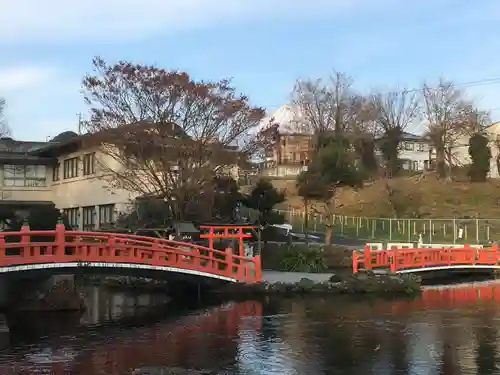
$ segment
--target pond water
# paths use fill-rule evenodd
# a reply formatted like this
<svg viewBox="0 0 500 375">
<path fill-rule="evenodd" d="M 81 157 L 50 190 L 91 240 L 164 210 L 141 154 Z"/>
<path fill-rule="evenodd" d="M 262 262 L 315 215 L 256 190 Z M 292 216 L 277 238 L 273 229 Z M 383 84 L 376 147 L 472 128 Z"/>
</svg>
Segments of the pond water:
<svg viewBox="0 0 500 375">
<path fill-rule="evenodd" d="M 417 300 L 373 301 L 342 298 L 330 299 L 282 299 L 233 303 L 201 310 L 182 311 L 148 307 L 157 300 L 151 296 L 132 296 L 90 287 L 87 296 L 88 310 L 83 314 L 34 315 L 9 318 L 10 337 L 5 337 L 0 352 L 0 374 L 79 374 L 86 375 L 146 373 L 168 374 L 174 370 L 201 370 L 215 374 L 330 374 L 367 375 L 372 374 L 459 375 L 474 374 L 489 375 L 500 374 L 500 284 L 491 282 L 429 289 Z"/>
</svg>

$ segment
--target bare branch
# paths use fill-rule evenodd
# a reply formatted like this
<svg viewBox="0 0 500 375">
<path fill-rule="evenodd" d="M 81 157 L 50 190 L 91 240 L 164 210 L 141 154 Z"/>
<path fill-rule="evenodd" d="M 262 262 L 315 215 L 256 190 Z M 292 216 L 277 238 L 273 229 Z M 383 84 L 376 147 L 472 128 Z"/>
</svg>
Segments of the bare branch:
<svg viewBox="0 0 500 375">
<path fill-rule="evenodd" d="M 253 131 L 264 116 L 264 110 L 250 105 L 247 96 L 238 95 L 228 80 L 213 82 L 194 81 L 187 73 L 167 71 L 153 66 L 143 66 L 125 62 L 109 65 L 97 57 L 94 61 L 94 75 L 85 76 L 83 83 L 85 101 L 90 107 L 90 120 L 83 123 L 89 132 L 100 135 L 105 157 L 101 162 L 110 184 L 144 195 L 153 195 L 177 202 L 176 205 L 186 205 L 216 173 L 226 173 L 230 166 L 237 164 L 241 158 L 245 159 L 259 147 L 258 143 L 263 141 Z M 182 213 L 184 206 L 177 211 Z"/>
<path fill-rule="evenodd" d="M 316 133 L 322 133 L 334 131 L 337 136 L 341 134 L 349 129 L 355 116 L 352 111 L 358 103 L 352 89 L 352 79 L 344 74 L 336 72 L 326 80 L 321 79 L 315 80 L 298 80 L 292 93 L 292 102 L 297 111 L 296 116 L 299 120 L 298 128 L 303 132 Z"/>
<path fill-rule="evenodd" d="M 11 130 L 5 117 L 5 110 L 6 104 L 5 99 L 1 98 L 0 99 L 0 137 L 4 137 L 12 135 L 11 134 Z"/>
<path fill-rule="evenodd" d="M 382 93 L 376 93 L 372 95 L 373 113 L 376 126 L 376 133 L 380 135 L 380 148 L 385 161 L 385 165 L 392 176 L 396 175 L 400 171 L 399 149 L 403 134 L 407 129 L 419 116 L 419 99 L 417 93 L 405 89 Z"/>
<path fill-rule="evenodd" d="M 453 148 L 456 147 L 460 139 L 482 129 L 489 119 L 488 114 L 478 110 L 471 101 L 467 100 L 463 91 L 459 89 L 452 83 L 441 79 L 439 85 L 433 89 L 425 83 L 422 90 L 423 104 L 424 102 L 423 115 L 426 125 L 426 135 L 432 143 L 435 149 L 437 169 L 438 175 L 443 178 L 447 176 L 451 178 L 451 169 L 453 165 Z"/>
<path fill-rule="evenodd" d="M 372 97 L 375 113 L 375 120 L 381 134 L 384 134 L 393 130 L 396 129 L 402 132 L 406 130 L 419 116 L 419 98 L 416 92 L 404 89 L 404 90 L 393 91 L 384 93 L 375 93 Z"/>
</svg>

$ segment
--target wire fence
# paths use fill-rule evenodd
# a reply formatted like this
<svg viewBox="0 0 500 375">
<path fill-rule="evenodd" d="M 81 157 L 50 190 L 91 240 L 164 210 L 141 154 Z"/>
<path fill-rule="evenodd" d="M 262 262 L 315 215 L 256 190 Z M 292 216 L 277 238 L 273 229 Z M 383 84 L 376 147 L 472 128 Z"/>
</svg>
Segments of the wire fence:
<svg viewBox="0 0 500 375">
<path fill-rule="evenodd" d="M 332 227 L 334 235 L 367 240 L 380 240 L 400 242 L 417 242 L 421 238 L 424 243 L 470 243 L 483 244 L 500 240 L 500 219 L 418 219 L 378 218 L 335 215 L 332 220 Z M 291 224 L 294 230 L 303 232 L 305 228 L 304 212 L 292 210 L 279 210 L 284 215 L 286 221 Z M 308 218 L 308 232 L 324 232 L 328 222 L 325 216 L 317 214 L 310 214 Z"/>
</svg>

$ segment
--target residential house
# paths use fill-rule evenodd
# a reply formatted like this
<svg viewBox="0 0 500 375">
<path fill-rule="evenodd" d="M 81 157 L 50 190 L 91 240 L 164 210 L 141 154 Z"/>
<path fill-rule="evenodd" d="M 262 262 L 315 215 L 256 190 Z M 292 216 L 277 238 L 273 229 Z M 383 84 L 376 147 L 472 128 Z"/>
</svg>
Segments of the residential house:
<svg viewBox="0 0 500 375">
<path fill-rule="evenodd" d="M 314 135 L 308 132 L 303 119 L 297 115 L 298 111 L 291 105 L 283 105 L 276 111 L 262 121 L 260 130 L 271 123 L 277 124 L 276 131 L 275 142 L 266 152 L 266 156 L 262 173 L 268 176 L 280 178 L 294 178 L 302 171 L 306 169 L 311 157 L 311 152 L 314 147 L 315 139 Z M 421 136 L 405 132 L 401 143 L 400 156 L 402 160 L 404 169 L 421 171 L 431 168 L 432 160 L 432 149 L 429 143 Z"/>
<path fill-rule="evenodd" d="M 404 132 L 402 136 L 402 139 L 400 144 L 399 157 L 402 163 L 402 168 L 406 170 L 421 171 L 431 169 L 433 164 L 433 150 L 431 145 L 424 137 L 410 133 Z"/>
<path fill-rule="evenodd" d="M 500 178 L 500 122 L 495 122 L 484 128 L 484 134 L 489 138 L 489 146 L 492 153 L 492 157 L 490 163 L 490 167 L 489 178 Z M 460 138 L 455 144 L 452 150 L 453 165 L 465 166 L 471 163 L 469 152 L 469 142 L 470 136 L 467 135 Z"/>
</svg>

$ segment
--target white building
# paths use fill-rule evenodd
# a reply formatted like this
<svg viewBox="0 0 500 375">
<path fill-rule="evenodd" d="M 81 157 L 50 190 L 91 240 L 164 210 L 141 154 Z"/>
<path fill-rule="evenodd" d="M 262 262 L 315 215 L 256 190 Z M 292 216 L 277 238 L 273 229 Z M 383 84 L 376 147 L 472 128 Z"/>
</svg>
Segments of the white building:
<svg viewBox="0 0 500 375">
<path fill-rule="evenodd" d="M 0 139 L 0 204 L 7 205 L 19 211 L 27 210 L 34 205 L 51 205 L 65 212 L 71 225 L 82 230 L 92 230 L 114 222 L 118 213 L 128 211 L 138 194 L 123 189 L 111 188 L 101 167 L 103 165 L 107 166 L 107 170 L 119 170 L 124 167 L 102 151 L 90 134 L 70 138 L 61 142 L 32 142 L 18 141 L 7 138 Z M 238 179 L 239 169 L 236 165 L 229 165 L 222 169 L 234 178 Z"/>
<path fill-rule="evenodd" d="M 499 159 L 500 153 L 500 122 L 497 122 L 485 127 L 484 131 L 489 140 L 489 145 L 492 155 L 490 162 L 490 169 L 489 178 L 500 178 L 500 170 L 499 172 L 500 165 L 497 164 L 497 159 Z M 457 141 L 452 150 L 453 156 L 453 164 L 460 166 L 464 166 L 471 163 L 469 152 L 469 136 L 465 136 Z"/>
<path fill-rule="evenodd" d="M 108 189 L 106 181 L 102 180 L 97 162 L 98 158 L 107 158 L 95 147 L 83 148 L 82 137 L 77 137 L 68 141 L 59 143 L 53 142 L 29 142 L 17 141 L 6 138 L 0 139 L 0 185 L 1 199 L 0 204 L 7 205 L 21 210 L 25 207 L 44 204 L 53 205 L 66 213 L 71 224 L 81 229 L 95 229 L 102 225 L 112 223 L 115 219 L 117 212 L 126 210 L 136 195 L 123 190 Z"/>
<path fill-rule="evenodd" d="M 421 136 L 404 132 L 400 146 L 399 157 L 402 162 L 402 168 L 406 170 L 423 171 L 431 168 L 433 157 L 433 153 L 431 145 Z"/>
</svg>

